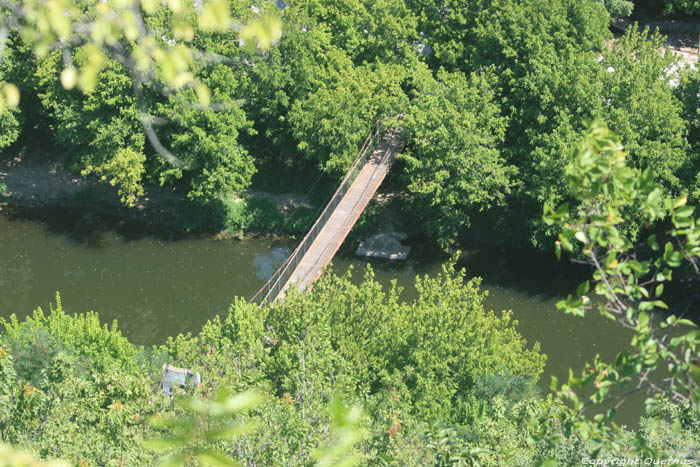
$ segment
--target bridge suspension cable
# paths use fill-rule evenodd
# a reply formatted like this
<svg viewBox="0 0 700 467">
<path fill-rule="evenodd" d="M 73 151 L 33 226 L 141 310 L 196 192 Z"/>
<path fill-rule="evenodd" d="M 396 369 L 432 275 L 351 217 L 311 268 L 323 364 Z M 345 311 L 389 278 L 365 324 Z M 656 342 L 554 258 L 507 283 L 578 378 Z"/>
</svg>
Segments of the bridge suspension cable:
<svg viewBox="0 0 700 467">
<path fill-rule="evenodd" d="M 306 284 L 316 277 L 294 277 L 303 260 L 308 263 L 305 275 L 314 274 L 326 265 L 352 227 L 383 179 L 393 159 L 397 144 L 393 139 L 383 153 L 375 155 L 379 132 L 379 125 L 376 121 L 345 177 L 340 181 L 332 197 L 313 225 L 284 263 L 278 268 L 249 302 L 260 304 L 271 302 L 281 297 L 292 280 L 301 279 Z M 335 212 L 342 201 L 347 211 L 339 214 Z M 362 172 L 363 178 L 359 186 L 352 186 Z M 333 217 L 336 224 L 333 229 L 329 229 L 328 222 Z M 327 237 L 326 241 L 317 242 L 322 233 Z M 368 170 L 366 167 L 371 159 L 373 167 Z M 346 197 L 351 190 L 353 200 Z M 308 255 L 313 246 L 316 251 Z"/>
</svg>

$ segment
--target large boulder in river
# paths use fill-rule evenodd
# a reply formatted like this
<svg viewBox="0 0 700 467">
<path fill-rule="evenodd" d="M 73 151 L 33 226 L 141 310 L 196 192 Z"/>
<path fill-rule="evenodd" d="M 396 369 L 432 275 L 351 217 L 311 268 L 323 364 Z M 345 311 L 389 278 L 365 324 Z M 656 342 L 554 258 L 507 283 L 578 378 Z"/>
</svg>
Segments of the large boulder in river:
<svg viewBox="0 0 700 467">
<path fill-rule="evenodd" d="M 377 258 L 382 258 L 394 260 L 406 260 L 410 247 L 403 245 L 399 242 L 407 237 L 405 233 L 389 232 L 383 232 L 371 236 L 366 240 L 360 243 L 356 251 L 356 255 Z"/>
</svg>

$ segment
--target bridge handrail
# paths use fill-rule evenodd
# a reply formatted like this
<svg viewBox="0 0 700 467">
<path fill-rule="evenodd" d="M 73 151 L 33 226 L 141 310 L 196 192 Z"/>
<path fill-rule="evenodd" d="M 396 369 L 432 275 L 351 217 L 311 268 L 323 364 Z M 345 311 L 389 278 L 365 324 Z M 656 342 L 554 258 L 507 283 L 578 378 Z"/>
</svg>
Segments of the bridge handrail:
<svg viewBox="0 0 700 467">
<path fill-rule="evenodd" d="M 313 225 L 295 249 L 248 303 L 257 303 L 261 305 L 264 301 L 268 301 L 273 292 L 275 297 L 279 294 L 301 259 L 320 232 L 330 216 L 367 160 L 367 155 L 371 153 L 370 149 L 379 131 L 378 120 L 368 135 L 349 170 L 338 186 L 331 199 Z"/>
</svg>

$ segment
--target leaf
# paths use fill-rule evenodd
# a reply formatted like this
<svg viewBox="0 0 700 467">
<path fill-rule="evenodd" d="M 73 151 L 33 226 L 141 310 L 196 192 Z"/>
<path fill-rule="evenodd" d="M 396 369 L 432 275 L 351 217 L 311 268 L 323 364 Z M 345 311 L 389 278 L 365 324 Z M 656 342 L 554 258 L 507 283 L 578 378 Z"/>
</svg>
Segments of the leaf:
<svg viewBox="0 0 700 467">
<path fill-rule="evenodd" d="M 557 377 L 552 375 L 551 378 L 550 388 L 553 392 L 554 391 L 557 389 L 558 385 L 558 379 Z"/>
<path fill-rule="evenodd" d="M 564 233 L 559 234 L 559 240 L 561 245 L 564 249 L 568 251 L 572 251 L 573 250 L 573 246 L 569 240 L 569 237 L 565 234 L 568 234 L 566 232 Z"/>
<path fill-rule="evenodd" d="M 187 438 L 183 436 L 176 437 L 163 438 L 148 440 L 144 441 L 144 445 L 151 449 L 155 451 L 163 451 L 184 446 L 187 440 Z"/>
<path fill-rule="evenodd" d="M 201 13 L 198 18 L 198 24 L 201 29 L 205 31 L 224 31 L 230 27 L 232 20 L 230 15 L 229 6 L 227 2 L 223 0 L 214 0 L 203 6 Z"/>
<path fill-rule="evenodd" d="M 584 232 L 582 231 L 577 231 L 575 235 L 575 238 L 584 244 L 588 242 L 588 240 Z"/>
<path fill-rule="evenodd" d="M 676 210 L 674 213 L 674 217 L 679 218 L 685 218 L 689 217 L 693 214 L 694 210 L 694 206 L 685 206 Z"/>
<path fill-rule="evenodd" d="M 652 249 L 652 250 L 657 251 L 659 250 L 659 246 L 655 234 L 648 236 L 647 242 L 648 244 Z"/>
<path fill-rule="evenodd" d="M 18 87 L 11 83 L 4 83 L 0 91 L 1 96 L 0 100 L 6 103 L 11 107 L 15 107 L 19 104 L 20 98 L 20 93 Z"/>
<path fill-rule="evenodd" d="M 60 76 L 60 80 L 62 85 L 66 90 L 70 90 L 74 88 L 77 83 L 77 71 L 75 67 L 70 66 L 63 69 Z"/>
<path fill-rule="evenodd" d="M 197 82 L 194 87 L 199 103 L 204 106 L 208 106 L 211 101 L 211 93 L 208 87 L 202 83 Z"/>
<path fill-rule="evenodd" d="M 663 284 L 658 284 L 655 290 L 655 295 L 656 297 L 660 297 L 663 293 L 664 288 L 664 284 L 662 283 Z"/>
<path fill-rule="evenodd" d="M 678 208 L 686 205 L 687 201 L 687 196 L 682 196 L 684 197 L 681 197 L 674 203 L 673 208 L 674 210 Z"/>
<path fill-rule="evenodd" d="M 240 464 L 229 457 L 223 454 L 209 449 L 198 451 L 195 457 L 201 461 L 205 465 L 216 467 L 228 467 L 240 465 Z"/>
<path fill-rule="evenodd" d="M 213 440 L 228 439 L 236 436 L 254 431 L 257 426 L 256 422 L 252 420 L 248 420 L 248 421 L 224 428 L 209 430 L 204 435 L 205 439 Z"/>
<path fill-rule="evenodd" d="M 222 404 L 222 414 L 237 414 L 251 409 L 259 405 L 262 401 L 263 397 L 255 391 L 249 391 L 230 397 Z M 215 416 L 219 414 L 215 413 L 211 414 Z"/>
<path fill-rule="evenodd" d="M 590 290 L 590 283 L 589 281 L 585 281 L 581 283 L 580 283 L 578 287 L 577 288 L 577 295 L 581 296 L 582 295 L 587 294 Z"/>
<path fill-rule="evenodd" d="M 641 312 L 638 317 L 638 327 L 642 327 L 645 328 L 648 326 L 649 322 L 649 316 L 647 312 Z"/>
</svg>

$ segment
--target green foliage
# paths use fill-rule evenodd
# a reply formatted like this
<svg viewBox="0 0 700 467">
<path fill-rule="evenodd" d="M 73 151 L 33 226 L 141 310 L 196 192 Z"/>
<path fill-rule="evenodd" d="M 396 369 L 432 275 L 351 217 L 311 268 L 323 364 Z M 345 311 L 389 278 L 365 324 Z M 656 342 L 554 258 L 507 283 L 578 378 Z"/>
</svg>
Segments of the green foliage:
<svg viewBox="0 0 700 467">
<path fill-rule="evenodd" d="M 319 332 L 319 341 L 337 350 L 326 364 L 333 364 L 339 384 L 350 367 L 356 380 L 354 385 L 362 384 L 366 390 L 384 388 L 398 392 L 410 405 L 414 414 L 425 419 L 452 419 L 458 409 L 457 397 L 471 389 L 476 376 L 493 373 L 502 368 L 527 377 L 537 377 L 542 370 L 545 358 L 538 353 L 538 343 L 530 351 L 513 328 L 507 313 L 502 318 L 484 310 L 478 279 L 463 285 L 464 271 L 456 272 L 449 264 L 437 278 L 416 278 L 416 288 L 419 298 L 411 303 L 400 302 L 396 288 L 384 293 L 369 271 L 360 287 L 353 285 L 347 277 L 323 276 L 308 295 L 288 294 L 282 306 L 273 306 L 268 319 L 275 324 L 276 337 L 281 341 L 273 361 L 278 365 L 299 358 L 300 349 Z M 280 376 L 293 388 L 293 375 L 279 370 Z M 489 336 L 485 339 L 472 337 L 477 328 Z M 363 313 L 357 313 L 355 303 L 362 305 Z M 496 358 L 495 348 L 500 349 Z"/>
<path fill-rule="evenodd" d="M 237 25 L 233 32 L 232 5 L 227 2 L 208 3 L 195 11 L 192 4 L 125 1 L 89 9 L 83 3 L 70 0 L 57 0 L 24 8 L 4 7 L 0 22 L 9 28 L 8 54 L 9 64 L 0 69 L 0 83 L 6 77 L 17 82 L 33 104 L 34 94 L 39 96 L 41 110 L 29 109 L 33 125 L 39 118 L 39 112 L 48 118 L 56 144 L 78 149 L 73 167 L 84 175 L 95 173 L 104 181 L 116 186 L 123 202 L 131 206 L 143 192 L 143 181 L 171 183 L 182 178 L 189 184 L 189 198 L 206 201 L 246 189 L 255 170 L 251 157 L 238 141 L 239 132 L 251 132 L 251 125 L 240 108 L 241 97 L 234 67 L 221 65 L 233 56 L 256 54 L 256 46 L 267 50 L 278 37 L 280 25 L 275 15 L 260 18 L 238 6 L 241 21 L 251 21 L 247 26 Z M 20 126 L 16 109 L 0 111 L 0 150 L 18 138 Z M 19 93 L 17 86 L 6 84 L 1 91 L 0 105 L 6 101 L 16 105 Z M 153 128 L 165 121 L 170 123 L 163 132 Z M 100 34 L 86 35 L 83 28 L 99 30 Z M 146 136 L 152 145 L 146 147 Z"/>
<path fill-rule="evenodd" d="M 0 418 L 0 433 L 4 441 L 31 449 L 45 458 L 67 458 L 77 463 L 84 459 L 107 465 L 151 463 L 153 456 L 138 449 L 138 443 L 143 435 L 145 414 L 165 409 L 165 401 L 151 392 L 153 384 L 149 368 L 140 366 L 140 360 L 147 358 L 142 350 L 131 345 L 118 331 L 115 324 L 110 328 L 102 326 L 94 313 L 72 316 L 64 313 L 58 296 L 57 303 L 47 317 L 39 310 L 20 324 L 14 316 L 2 323 L 0 359 L 0 405 L 3 409 Z"/>
<path fill-rule="evenodd" d="M 318 460 L 317 466 L 321 467 L 342 466 L 349 466 L 361 464 L 363 457 L 360 453 L 352 450 L 366 435 L 365 431 L 360 428 L 361 418 L 362 412 L 360 407 L 356 406 L 346 411 L 342 397 L 336 396 L 331 402 L 329 409 L 331 415 L 332 425 L 332 437 L 328 445 L 317 451 L 315 455 Z"/>
<path fill-rule="evenodd" d="M 317 209 L 304 206 L 300 206 L 294 210 L 284 222 L 284 233 L 292 235 L 301 235 L 306 233 L 312 226 L 316 219 L 318 213 Z M 358 222 L 359 224 L 365 214 L 366 210 L 365 210 Z"/>
<path fill-rule="evenodd" d="M 233 69 L 219 65 L 208 71 L 205 81 L 213 90 L 212 98 L 226 110 L 218 111 L 208 109 L 203 111 L 197 107 L 197 98 L 193 90 L 169 97 L 168 102 L 157 107 L 157 114 L 170 116 L 171 122 L 164 134 L 172 149 L 179 154 L 186 165 L 186 172 L 179 168 L 164 168 L 160 174 L 161 180 L 178 179 L 184 176 L 189 180 L 190 188 L 187 196 L 193 200 L 204 201 L 234 193 L 240 192 L 249 186 L 255 170 L 252 158 L 238 141 L 239 132 L 250 132 L 251 122 L 246 120 L 245 114 L 236 101 L 240 91 Z"/>
<path fill-rule="evenodd" d="M 81 171 L 82 174 L 87 174 L 93 172 L 101 173 L 101 180 L 108 180 L 111 186 L 118 186 L 118 193 L 121 197 L 121 201 L 128 206 L 133 206 L 137 197 L 143 195 L 143 188 L 140 184 L 145 169 L 144 164 L 146 156 L 130 147 L 118 149 L 112 158 L 108 159 L 105 163 L 95 168 L 89 166 Z"/>
<path fill-rule="evenodd" d="M 160 136 L 181 158 L 185 167 L 171 167 L 146 150 L 139 99 L 132 89 L 131 79 L 125 67 L 109 59 L 103 67 L 95 91 L 87 94 L 65 91 L 55 80 L 56 69 L 59 65 L 59 54 L 53 54 L 38 64 L 37 69 L 43 91 L 40 95 L 44 107 L 50 111 L 57 124 L 56 141 L 66 147 L 79 146 L 77 166 L 83 175 L 98 173 L 102 179 L 117 186 L 123 202 L 131 205 L 143 192 L 142 184 L 145 177 L 164 185 L 185 178 L 189 185 L 188 198 L 202 202 L 248 187 L 255 170 L 252 159 L 238 141 L 239 131 L 250 131 L 250 124 L 237 103 L 238 85 L 231 68 L 219 66 L 211 69 L 201 79 L 214 88 L 213 97 L 226 110 L 199 109 L 195 91 L 187 90 L 170 96 L 166 102 L 153 103 L 149 106 L 156 113 L 169 116 L 171 123 Z"/>
<path fill-rule="evenodd" d="M 695 323 L 663 312 L 669 308 L 662 299 L 664 284 L 670 281 L 674 272 L 686 261 L 698 272 L 697 264 L 700 257 L 700 230 L 685 197 L 675 199 L 664 196 L 663 192 L 655 183 L 650 169 L 639 171 L 628 166 L 619 138 L 596 120 L 588 129 L 566 170 L 566 177 L 575 206 L 564 204 L 556 209 L 550 203 L 545 210 L 545 220 L 563 228 L 556 246 L 558 256 L 562 249 L 571 252 L 577 249 L 594 269 L 593 281 L 581 283 L 576 293 L 557 305 L 561 311 L 581 316 L 592 309 L 634 331 L 630 346 L 618 354 L 613 364 L 605 362 L 597 355 L 577 377 L 571 372 L 568 381 L 560 387 L 554 377 L 551 385 L 561 399 L 570 402 L 577 414 L 565 423 L 569 429 L 578 429 L 580 436 L 595 438 L 610 429 L 603 423 L 614 416 L 615 409 L 596 415 L 594 428 L 578 420 L 587 404 L 602 404 L 609 401 L 624 400 L 633 392 L 628 388 L 647 389 L 654 396 L 646 400 L 647 413 L 653 414 L 655 409 L 665 398 L 696 406 L 700 398 L 700 384 L 696 363 L 700 355 L 700 342 Z M 637 210 L 648 225 L 666 218 L 671 222 L 664 235 L 651 234 L 646 240 L 652 255 L 639 257 L 634 238 L 624 229 L 625 213 L 632 209 Z M 590 391 L 589 403 L 576 393 L 576 389 Z M 650 444 L 642 444 L 643 449 L 654 449 Z"/>
<path fill-rule="evenodd" d="M 269 198 L 262 196 L 250 195 L 240 199 L 233 199 L 229 198 L 224 201 L 224 206 L 226 211 L 223 225 L 225 230 L 236 233 L 245 231 L 260 232 L 264 232 L 275 231 L 282 224 L 282 218 L 277 209 L 275 202 Z"/>
<path fill-rule="evenodd" d="M 679 99 L 682 105 L 682 117 L 687 129 L 688 135 L 688 141 L 691 148 L 684 163 L 684 167 L 682 179 L 685 183 L 684 187 L 688 190 L 691 201 L 697 204 L 700 198 L 700 109 L 697 104 L 698 95 L 700 94 L 700 73 L 698 70 L 686 69 L 680 75 L 679 84 L 676 90 L 676 95 Z"/>
<path fill-rule="evenodd" d="M 630 163 L 639 168 L 651 167 L 656 181 L 672 195 L 680 195 L 689 176 L 683 164 L 688 158 L 681 104 L 673 93 L 666 70 L 677 62 L 672 54 L 664 54 L 661 48 L 663 38 L 657 34 L 651 35 L 633 26 L 615 43 L 601 52 L 584 52 L 574 47 L 558 50 L 546 49 L 524 65 L 522 77 L 513 83 L 508 92 L 512 112 L 504 148 L 507 160 L 518 167 L 521 178 L 512 206 L 520 208 L 530 229 L 532 243 L 542 248 L 556 232 L 540 221 L 541 206 L 551 198 L 563 203 L 568 190 L 563 176 L 569 155 L 574 150 L 586 120 L 602 116 L 621 137 L 630 155 Z M 630 217 L 630 229 L 640 229 L 639 221 Z M 654 95 L 653 105 L 649 105 L 648 95 Z"/>
<path fill-rule="evenodd" d="M 550 458 L 565 466 L 587 456 L 692 455 L 698 441 L 698 408 L 658 400 L 636 431 L 608 428 L 581 418 L 555 398 L 539 399 L 533 385 L 543 366 L 544 356 L 526 347 L 506 313 L 502 318 L 484 310 L 478 279 L 464 283 L 464 274 L 449 263 L 437 277 L 416 278 L 417 299 L 407 302 L 399 301 L 400 289 L 383 289 L 368 271 L 361 285 L 327 272 L 308 294 L 290 293 L 284 301 L 260 308 L 237 298 L 225 319 L 214 318 L 196 335 L 178 335 L 159 348 L 147 350 L 131 346 L 116 330 L 100 326 L 94 314 L 69 316 L 58 305 L 47 318 L 37 313 L 23 322 L 5 323 L 0 338 L 0 434 L 6 442 L 37 452 L 42 458 L 65 458 L 78 465 L 82 461 L 104 465 L 153 465 L 161 456 L 164 465 L 229 465 L 236 462 L 246 465 L 449 465 L 456 463 L 490 466 L 533 465 Z M 202 373 L 202 383 L 171 401 L 157 389 L 159 367 L 166 362 Z M 29 357 L 22 346 L 34 345 L 35 369 L 21 363 Z"/>
<path fill-rule="evenodd" d="M 377 119 L 385 115 L 391 116 L 399 113 L 405 104 L 405 96 L 400 86 L 407 72 L 403 66 L 382 64 L 353 66 L 348 58 L 343 57 L 332 68 L 315 71 L 313 85 L 316 90 L 303 99 L 295 101 L 288 116 L 294 136 L 298 142 L 298 149 L 308 158 L 318 163 L 319 167 L 323 170 L 340 176 L 348 170 L 360 147 Z"/>
<path fill-rule="evenodd" d="M 260 396 L 252 392 L 231 396 L 221 392 L 208 401 L 197 398 L 184 398 L 177 401 L 185 414 L 173 414 L 166 417 L 162 415 L 151 417 L 148 423 L 155 428 L 169 430 L 168 436 L 149 440 L 145 443 L 150 449 L 160 452 L 176 451 L 159 461 L 158 465 L 169 466 L 180 466 L 189 465 L 193 460 L 205 465 L 221 467 L 226 466 L 240 465 L 232 459 L 213 448 L 216 444 L 247 433 L 254 429 L 254 424 L 251 420 L 241 423 L 232 423 L 236 417 L 259 405 Z"/>
<path fill-rule="evenodd" d="M 677 13 L 696 14 L 700 13 L 700 2 L 697 0 L 664 0 L 664 14 L 670 14 Z"/>
<path fill-rule="evenodd" d="M 419 37 L 417 30 L 417 19 L 403 1 L 395 0 L 334 0 L 330 1 L 310 0 L 295 1 L 294 7 L 305 10 L 305 14 L 320 24 L 327 25 L 329 30 L 333 32 L 332 44 L 346 52 L 355 64 L 366 62 L 396 63 L 415 53 L 415 42 Z"/>
<path fill-rule="evenodd" d="M 68 90 L 77 87 L 88 94 L 95 90 L 99 80 L 98 76 L 108 58 L 117 59 L 131 69 L 136 87 L 157 75 L 172 89 L 188 88 L 196 90 L 203 104 L 209 104 L 209 92 L 205 85 L 194 77 L 192 69 L 197 63 L 196 50 L 191 44 L 197 34 L 230 34 L 232 23 L 230 3 L 210 2 L 195 10 L 194 6 L 181 3 L 159 4 L 155 2 L 138 2 L 131 0 L 112 5 L 108 4 L 89 10 L 85 3 L 71 0 L 56 0 L 43 4 L 33 4 L 21 9 L 5 6 L 1 20 L 21 35 L 23 40 L 31 44 L 40 59 L 57 47 L 65 57 L 60 77 L 62 86 Z M 279 22 L 272 18 L 267 18 L 239 28 L 240 38 L 251 48 L 267 49 L 279 35 Z M 161 28 L 163 18 L 168 22 L 168 30 L 175 42 L 160 40 Z M 84 26 L 102 32 L 98 34 L 85 35 Z M 122 49 L 121 44 L 130 44 L 128 50 Z M 6 92 L 4 101 L 12 103 Z M 83 54 L 83 60 L 76 58 L 77 54 Z"/>
<path fill-rule="evenodd" d="M 331 416 L 326 409 L 339 391 L 346 394 L 347 405 L 363 405 L 365 415 L 352 422 L 368 434 L 359 446 L 367 464 L 393 458 L 401 465 L 424 465 L 420 420 L 438 420 L 445 414 L 460 421 L 466 405 L 462 401 L 473 387 L 472 379 L 501 367 L 510 375 L 521 374 L 532 378 L 541 372 L 544 358 L 536 350 L 527 350 L 509 320 L 484 311 L 477 280 L 463 286 L 464 273 L 455 273 L 450 266 L 438 278 L 421 278 L 416 284 L 422 298 L 410 303 L 399 302 L 398 289 L 383 290 L 369 272 L 362 284 L 354 286 L 349 278 L 325 274 L 307 295 L 291 294 L 284 301 L 262 309 L 239 300 L 234 303 L 225 321 L 212 320 L 197 337 L 180 336 L 169 341 L 164 348 L 173 363 L 202 371 L 202 394 L 215 394 L 222 386 L 238 392 L 254 385 L 269 394 L 259 413 L 258 430 L 248 435 L 249 448 L 237 451 L 225 447 L 225 452 L 244 461 L 273 465 L 294 465 L 311 463 L 315 449 L 332 440 L 326 435 L 337 415 Z M 337 433 L 338 439 L 355 439 L 342 429 Z M 485 332 L 488 339 L 475 338 Z"/>
<path fill-rule="evenodd" d="M 446 249 L 460 238 L 478 215 L 511 240 L 544 248 L 557 231 L 541 221 L 541 205 L 551 198 L 565 200 L 564 168 L 586 120 L 601 117 L 620 135 L 636 168 L 652 167 L 657 182 L 673 196 L 699 192 L 694 78 L 685 79 L 674 93 L 668 71 L 678 65 L 672 55 L 663 52 L 663 38 L 631 27 L 620 40 L 611 40 L 609 18 L 630 14 L 628 0 L 447 0 L 437 4 L 420 0 L 302 0 L 281 11 L 271 1 L 252 7 L 244 2 L 211 2 L 195 12 L 193 5 L 125 2 L 90 11 L 80 2 L 53 0 L 51 8 L 67 7 L 65 18 L 49 21 L 55 11 L 42 5 L 29 10 L 47 20 L 39 28 L 37 16 L 9 11 L 18 20 L 7 41 L 1 79 L 15 83 L 24 97 L 21 112 L 13 109 L 0 114 L 5 146 L 16 139 L 23 120 L 51 131 L 54 143 L 76 149 L 72 168 L 115 185 L 124 202 L 132 205 L 143 192 L 144 183 L 172 184 L 201 212 L 188 225 L 231 226 L 234 231 L 256 223 L 228 200 L 240 197 L 260 167 L 287 167 L 290 173 L 326 172 L 332 178 L 342 177 L 376 119 L 382 127 L 402 126 L 407 145 L 391 187 L 406 196 L 405 213 L 418 220 L 424 231 Z M 84 38 L 74 29 L 80 20 L 106 28 L 104 37 Z M 305 191 L 305 177 L 292 177 L 288 191 Z M 236 21 L 252 25 L 237 32 L 226 26 Z M 295 221 L 294 232 L 301 232 L 305 220 Z M 433 50 L 429 55 L 419 53 L 426 44 Z M 631 229 L 639 229 L 638 220 L 630 218 Z M 474 226 L 488 235 L 488 226 Z"/>
<path fill-rule="evenodd" d="M 434 51 L 434 61 L 450 70 L 477 71 L 481 66 L 501 65 L 501 77 L 506 84 L 521 75 L 521 67 L 544 51 L 551 50 L 563 50 L 571 46 L 583 52 L 599 49 L 605 39 L 611 35 L 608 31 L 609 17 L 602 3 L 596 2 L 569 0 L 509 0 L 503 1 L 481 0 L 445 0 L 438 9 L 432 1 L 412 0 L 407 3 L 419 17 L 419 30 L 423 31 Z"/>
<path fill-rule="evenodd" d="M 634 8 L 634 4 L 633 1 L 625 0 L 598 0 L 603 3 L 607 10 L 610 16 L 611 20 L 630 16 Z"/>
<path fill-rule="evenodd" d="M 36 73 L 40 90 L 38 94 L 44 110 L 52 115 L 56 125 L 55 142 L 65 147 L 77 147 L 76 168 L 84 175 L 97 172 L 104 181 L 117 186 L 123 202 L 130 205 L 143 193 L 142 182 L 145 160 L 145 138 L 142 132 L 139 114 L 131 87 L 130 79 L 124 67 L 110 60 L 103 66 L 95 90 L 88 94 L 65 91 L 55 78 L 60 66 L 60 54 L 54 53 L 36 63 Z M 79 53 L 76 59 L 80 60 L 83 56 Z"/>
<path fill-rule="evenodd" d="M 51 305 L 49 314 L 45 315 L 40 307 L 21 323 L 13 313 L 8 320 L 0 317 L 0 324 L 3 330 L 5 344 L 17 357 L 15 364 L 19 369 L 28 368 L 21 373 L 25 379 L 34 380 L 50 362 L 50 358 L 61 350 L 65 350 L 74 356 L 90 362 L 90 367 L 102 371 L 114 367 L 133 370 L 133 360 L 138 350 L 122 336 L 115 321 L 109 326 L 101 324 L 96 313 L 92 312 L 70 316 L 64 312 L 59 295 L 57 294 L 55 307 Z"/>
<path fill-rule="evenodd" d="M 497 147 L 504 137 L 506 119 L 502 117 L 491 86 L 492 76 L 472 74 L 469 78 L 460 73 L 439 72 L 436 79 L 425 68 L 413 77 L 414 95 L 403 122 L 406 147 L 400 158 L 406 161 L 405 176 L 411 204 L 416 215 L 424 224 L 428 233 L 444 246 L 450 245 L 469 224 L 469 212 L 483 210 L 502 203 L 510 192 L 516 170 L 505 163 Z"/>
<path fill-rule="evenodd" d="M 604 97 L 612 101 L 602 115 L 611 128 L 624 142 L 626 151 L 630 154 L 630 165 L 640 169 L 651 168 L 656 182 L 666 189 L 668 194 L 676 196 L 682 194 L 688 181 L 681 178 L 684 174 L 683 165 L 688 158 L 685 124 L 683 120 L 681 103 L 673 94 L 667 70 L 679 66 L 678 58 L 673 54 L 663 52 L 664 38 L 658 31 L 652 34 L 648 29 L 641 31 L 634 25 L 627 30 L 616 46 L 603 53 L 602 67 L 608 70 L 602 78 Z M 643 108 L 643 116 L 639 115 Z"/>
<path fill-rule="evenodd" d="M 18 139 L 24 122 L 24 117 L 17 105 L 11 106 L 7 106 L 3 105 L 3 96 L 6 92 L 0 91 L 0 151 L 8 147 Z M 0 59 L 0 88 L 4 89 L 7 85 L 6 81 L 16 79 L 20 73 L 18 69 L 21 65 L 19 65 L 19 58 L 15 52 L 9 48 L 14 44 L 10 43 L 6 45 L 10 52 L 5 52 L 6 57 L 4 61 Z M 0 53 L 2 47 L 0 45 Z"/>
<path fill-rule="evenodd" d="M 21 118 L 19 110 L 15 108 L 6 109 L 0 111 L 0 150 L 4 149 L 16 141 L 19 136 L 21 128 Z"/>
<path fill-rule="evenodd" d="M 66 467 L 70 465 L 68 462 L 60 461 L 49 461 L 45 462 L 38 459 L 34 454 L 17 450 L 6 444 L 0 442 L 0 467 Z"/>
<path fill-rule="evenodd" d="M 406 465 L 421 465 L 422 425 L 443 419 L 461 423 L 470 392 L 482 387 L 481 378 L 502 368 L 505 374 L 534 378 L 541 372 L 544 360 L 536 346 L 529 350 L 509 319 L 484 311 L 477 279 L 463 285 L 464 272 L 456 273 L 450 264 L 439 277 L 417 279 L 418 299 L 409 303 L 400 302 L 397 289 L 382 290 L 369 270 L 363 284 L 354 286 L 348 278 L 326 274 L 308 295 L 290 293 L 285 301 L 262 309 L 237 299 L 225 320 L 214 318 L 195 336 L 177 336 L 158 349 L 148 351 L 131 346 L 115 329 L 101 326 L 95 314 L 68 316 L 59 303 L 47 317 L 38 311 L 24 322 L 6 321 L 0 338 L 4 354 L 0 362 L 0 434 L 14 444 L 33 449 L 44 456 L 109 463 L 153 463 L 154 453 L 140 448 L 142 439 L 167 439 L 158 445 L 170 450 L 163 454 L 193 456 L 214 451 L 241 462 L 269 465 L 307 465 L 316 459 L 322 463 L 371 463 L 388 456 Z M 188 403 L 172 406 L 156 388 L 158 369 L 164 361 L 202 373 L 202 384 L 193 390 Z M 252 389 L 266 397 L 247 415 L 212 419 L 212 412 L 222 401 L 214 396 L 222 392 L 239 393 Z M 207 432 L 255 419 L 258 429 L 215 441 L 207 439 Z M 150 414 L 162 422 L 157 428 L 145 423 Z M 507 382 L 495 391 L 512 394 Z M 363 415 L 343 407 L 361 406 Z M 344 403 L 335 395 L 345 393 Z"/>
</svg>

